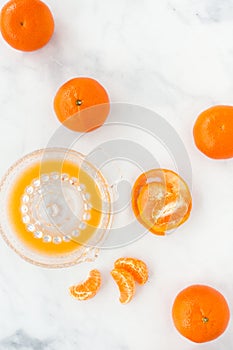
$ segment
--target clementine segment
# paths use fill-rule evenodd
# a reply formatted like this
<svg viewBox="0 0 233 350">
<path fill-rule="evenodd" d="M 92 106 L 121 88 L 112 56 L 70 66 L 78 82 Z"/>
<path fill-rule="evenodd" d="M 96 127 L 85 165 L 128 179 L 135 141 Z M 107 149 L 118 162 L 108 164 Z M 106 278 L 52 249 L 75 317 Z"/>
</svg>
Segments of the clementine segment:
<svg viewBox="0 0 233 350">
<path fill-rule="evenodd" d="M 80 300 L 87 300 L 92 298 L 96 295 L 99 290 L 101 286 L 101 275 L 99 271 L 97 270 L 92 270 L 89 275 L 88 279 L 82 283 L 70 287 L 70 293 L 75 299 Z"/>
<path fill-rule="evenodd" d="M 207 156 L 214 159 L 225 159 L 233 157 L 233 106 L 216 106 L 206 110 L 200 114 L 195 123 L 194 127 L 193 132 L 195 143 L 198 149 Z"/>
<path fill-rule="evenodd" d="M 103 86 L 95 80 L 91 78 L 83 78 L 79 77 L 70 80 L 60 87 L 56 94 L 54 101 L 54 109 L 58 119 L 63 125 L 72 130 L 80 132 L 89 132 L 101 126 L 107 118 L 110 110 L 109 98 L 107 93 Z"/>
<path fill-rule="evenodd" d="M 114 268 L 111 272 L 111 274 L 113 278 L 118 286 L 120 292 L 120 296 L 119 301 L 123 304 L 129 303 L 132 299 L 135 293 L 135 282 L 133 276 L 129 272 L 124 269 L 118 268 Z"/>
<path fill-rule="evenodd" d="M 158 235 L 164 235 L 166 231 L 171 230 L 179 226 L 187 220 L 190 214 L 192 203 L 192 198 L 188 186 L 180 176 L 171 170 L 161 169 L 154 169 L 142 174 L 136 181 L 132 191 L 132 206 L 134 213 L 138 220 L 140 222 L 150 231 Z"/>
<path fill-rule="evenodd" d="M 172 311 L 172 315 L 175 327 L 183 336 L 196 343 L 204 343 L 216 339 L 226 330 L 230 317 L 230 313 L 228 305 L 224 297 L 216 290 L 208 286 L 202 285 L 194 285 L 185 289 L 179 293 L 174 302 Z"/>
<path fill-rule="evenodd" d="M 54 31 L 54 20 L 51 12 L 46 4 L 39 0 L 12 0 L 4 5 L 1 11 L 0 22 L 1 33 L 3 37 L 9 45 L 18 50 L 25 51 L 32 51 L 37 50 L 46 45 L 52 36 Z"/>
<path fill-rule="evenodd" d="M 138 259 L 132 258 L 120 258 L 115 262 L 114 267 L 117 269 L 123 269 L 130 273 L 132 275 L 136 282 L 137 282 L 142 285 L 146 283 L 148 279 L 148 269 L 146 264 L 142 261 Z"/>
</svg>

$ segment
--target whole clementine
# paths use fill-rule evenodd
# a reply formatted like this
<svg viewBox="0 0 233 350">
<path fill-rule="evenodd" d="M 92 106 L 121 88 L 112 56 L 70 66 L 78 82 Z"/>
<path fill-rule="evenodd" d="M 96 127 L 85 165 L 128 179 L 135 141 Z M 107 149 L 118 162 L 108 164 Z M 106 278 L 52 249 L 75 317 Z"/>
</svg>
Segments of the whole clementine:
<svg viewBox="0 0 233 350">
<path fill-rule="evenodd" d="M 206 110 L 200 114 L 196 121 L 193 129 L 193 133 L 196 146 L 202 152 L 207 156 L 214 159 L 225 159 L 233 157 L 233 106 L 225 106 L 215 106 Z"/>
<path fill-rule="evenodd" d="M 183 336 L 196 343 L 204 343 L 218 338 L 226 329 L 229 322 L 230 314 L 228 305 L 223 295 L 213 288 L 205 285 L 192 285 L 179 293 L 174 302 L 172 311 L 172 315 L 175 327 Z"/>
<path fill-rule="evenodd" d="M 101 126 L 107 118 L 110 110 L 109 98 L 107 92 L 101 84 L 94 79 L 86 77 L 79 77 L 70 80 L 61 86 L 57 92 L 54 101 L 54 109 L 58 119 L 63 125 L 72 130 L 80 132 L 88 132 Z"/>
<path fill-rule="evenodd" d="M 46 4 L 39 0 L 11 0 L 3 6 L 1 11 L 0 24 L 1 32 L 3 37 L 9 45 L 18 50 L 25 51 L 33 51 L 41 48 L 48 43 L 54 32 L 54 19 L 49 9 Z"/>
</svg>

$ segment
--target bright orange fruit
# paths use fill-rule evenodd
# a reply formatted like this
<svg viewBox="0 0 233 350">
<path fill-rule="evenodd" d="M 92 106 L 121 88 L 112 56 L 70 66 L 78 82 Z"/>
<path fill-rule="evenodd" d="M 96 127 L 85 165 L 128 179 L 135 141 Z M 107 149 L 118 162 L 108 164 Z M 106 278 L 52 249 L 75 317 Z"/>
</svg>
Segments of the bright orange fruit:
<svg viewBox="0 0 233 350">
<path fill-rule="evenodd" d="M 146 283 L 148 279 L 148 269 L 146 264 L 142 261 L 138 259 L 132 258 L 128 257 L 130 258 L 120 258 L 115 262 L 114 267 L 117 269 L 123 269 L 130 273 L 132 275 L 136 282 L 137 282 L 142 285 Z"/>
<path fill-rule="evenodd" d="M 132 192 L 132 207 L 135 215 L 140 222 L 150 231 L 158 235 L 164 235 L 166 231 L 171 230 L 179 226 L 187 220 L 190 214 L 192 203 L 191 195 L 188 187 L 184 180 L 177 174 L 171 170 L 161 169 L 153 169 L 141 175 L 135 182 Z"/>
<path fill-rule="evenodd" d="M 80 300 L 87 300 L 92 298 L 96 295 L 99 290 L 101 286 L 101 275 L 99 271 L 97 270 L 92 270 L 89 274 L 89 276 L 87 280 L 82 283 L 70 287 L 70 293 L 75 299 Z"/>
<path fill-rule="evenodd" d="M 135 293 L 135 281 L 133 277 L 129 272 L 124 269 L 118 268 L 114 268 L 111 272 L 111 274 L 113 278 L 118 286 L 120 292 L 120 296 L 119 301 L 123 304 L 129 303 L 132 299 Z"/>
<path fill-rule="evenodd" d="M 54 31 L 54 20 L 51 12 L 46 4 L 39 0 L 11 0 L 3 6 L 2 11 L 1 9 L 0 24 L 1 32 L 3 37 L 9 45 L 18 50 L 25 51 L 33 51 L 41 48 L 46 45 L 52 36 Z"/>
<path fill-rule="evenodd" d="M 233 157 L 233 106 L 216 106 L 206 110 L 200 114 L 195 123 L 193 131 L 194 138 L 197 148 L 207 156 L 214 159 L 225 159 Z"/>
<path fill-rule="evenodd" d="M 80 132 L 89 132 L 101 126 L 106 120 L 110 110 L 109 98 L 107 93 L 103 86 L 95 80 L 91 78 L 78 77 L 70 80 L 60 87 L 56 94 L 54 101 L 54 109 L 58 119 L 63 125 L 72 130 Z"/>
<path fill-rule="evenodd" d="M 221 335 L 226 330 L 230 317 L 230 313 L 228 305 L 224 297 L 216 290 L 208 286 L 202 285 L 194 285 L 185 289 L 179 293 L 174 302 L 172 311 L 172 315 L 175 326 L 182 335 L 192 341 L 198 343 L 204 343 L 215 339 Z"/>
</svg>

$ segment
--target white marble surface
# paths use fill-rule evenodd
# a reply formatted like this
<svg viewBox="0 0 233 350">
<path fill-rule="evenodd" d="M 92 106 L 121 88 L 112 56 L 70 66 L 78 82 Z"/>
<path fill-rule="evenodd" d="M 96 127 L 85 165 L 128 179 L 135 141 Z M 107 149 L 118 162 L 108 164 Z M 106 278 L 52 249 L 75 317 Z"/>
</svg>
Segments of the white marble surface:
<svg viewBox="0 0 233 350">
<path fill-rule="evenodd" d="M 198 113 L 213 104 L 233 104 L 233 40 L 233 2 L 229 0 L 117 0 L 69 0 L 63 1 L 47 0 L 55 17 L 56 29 L 54 37 L 46 47 L 35 53 L 23 53 L 12 50 L 1 38 L 0 43 L 0 152 L 1 156 L 0 175 L 4 174 L 10 164 L 25 154 L 39 148 L 45 147 L 59 125 L 54 115 L 52 101 L 58 86 L 70 78 L 81 75 L 94 77 L 106 87 L 113 102 L 124 102 L 141 105 L 159 113 L 176 129 L 185 145 L 192 163 L 193 176 L 192 187 L 194 204 L 191 219 L 173 235 L 163 239 L 149 234 L 135 243 L 119 249 L 103 251 L 96 262 L 61 270 L 46 270 L 31 265 L 23 261 L 11 251 L 1 238 L 0 271 L 0 350 L 63 350 L 142 350 L 194 350 L 199 348 L 205 350 L 228 350 L 233 348 L 233 330 L 231 322 L 226 333 L 216 341 L 205 345 L 195 345 L 179 336 L 172 324 L 170 312 L 173 299 L 180 289 L 194 283 L 210 284 L 224 293 L 232 310 L 233 302 L 233 247 L 232 185 L 233 161 L 213 161 L 206 158 L 196 150 L 192 138 L 192 126 Z M 123 306 L 118 303 L 118 291 L 109 274 L 115 259 L 124 255 L 140 257 L 147 262 L 150 270 L 150 281 L 144 288 L 138 288 L 136 297 L 129 305 Z M 88 302 L 78 303 L 69 296 L 67 287 L 85 277 L 88 271 L 94 267 L 100 269 L 104 279 L 103 288 L 96 298 Z M 80 150 L 85 153 L 91 150 L 92 145 L 108 135 L 100 129 L 80 145 Z M 155 155 L 157 151 L 152 143 L 147 146 Z M 170 165 L 168 160 L 160 159 L 161 166 Z M 6 1 L 0 0 L 1 7 Z"/>
</svg>

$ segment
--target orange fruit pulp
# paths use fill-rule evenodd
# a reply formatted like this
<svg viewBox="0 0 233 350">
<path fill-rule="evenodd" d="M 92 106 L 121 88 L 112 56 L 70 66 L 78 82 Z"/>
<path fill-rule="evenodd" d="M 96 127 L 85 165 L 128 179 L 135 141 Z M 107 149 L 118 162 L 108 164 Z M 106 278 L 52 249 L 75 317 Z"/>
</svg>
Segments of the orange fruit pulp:
<svg viewBox="0 0 233 350">
<path fill-rule="evenodd" d="M 84 300 L 88 300 L 92 298 L 96 295 L 99 290 L 101 286 L 101 275 L 99 271 L 97 270 L 94 270 L 90 271 L 89 276 L 86 281 L 83 282 L 77 285 L 72 286 L 69 290 L 71 295 L 72 296 L 76 299 L 81 301 Z"/>
<path fill-rule="evenodd" d="M 126 304 L 130 302 L 132 299 L 135 293 L 135 282 L 134 278 L 131 273 L 122 268 L 114 268 L 111 272 L 111 274 L 117 285 L 119 289 L 120 293 L 120 297 L 119 299 L 122 304 Z"/>
<path fill-rule="evenodd" d="M 25 51 L 32 51 L 37 50 L 46 45 L 52 36 L 54 31 L 54 22 L 52 14 L 46 4 L 39 0 L 11 0 L 2 7 L 0 19 L 0 28 L 3 37 L 9 45 L 18 50 Z"/>
<path fill-rule="evenodd" d="M 196 145 L 199 150 L 207 156 L 214 159 L 225 159 L 233 157 L 233 106 L 215 106 L 206 110 L 200 114 L 195 123 L 193 130 L 194 140 Z"/>
<path fill-rule="evenodd" d="M 185 289 L 178 294 L 173 304 L 172 313 L 174 324 L 177 329 L 183 336 L 196 343 L 204 343 L 215 339 L 221 335 L 226 330 L 230 317 L 230 313 L 228 305 L 223 295 L 213 288 L 205 285 L 194 285 Z"/>
<path fill-rule="evenodd" d="M 131 258 L 130 257 L 126 258 L 120 258 L 114 262 L 114 268 L 119 269 L 123 269 L 130 273 L 133 277 L 135 281 L 142 285 L 146 283 L 148 279 L 148 269 L 146 264 L 141 260 L 135 258 Z"/>
<path fill-rule="evenodd" d="M 83 246 L 93 235 L 101 219 L 101 196 L 97 187 L 94 181 L 86 172 L 81 169 L 79 169 L 77 165 L 69 161 L 65 160 L 63 161 L 56 160 L 52 161 L 43 161 L 42 166 L 39 162 L 23 171 L 12 186 L 8 202 L 8 213 L 12 229 L 18 238 L 23 244 L 32 250 L 49 256 L 54 255 L 69 253 Z M 74 237 L 68 242 L 64 241 L 59 244 L 55 244 L 52 242 L 45 242 L 41 239 L 35 238 L 32 232 L 29 232 L 25 224 L 22 220 L 21 205 L 22 207 L 22 197 L 25 192 L 25 190 L 31 183 L 34 179 L 38 179 L 45 174 L 54 173 L 52 172 L 64 173 L 68 174 L 72 177 L 78 177 L 82 179 L 82 183 L 85 183 L 86 188 L 90 196 L 90 203 L 92 207 L 90 210 L 90 219 L 85 229 L 79 232 L 79 237 Z"/>
<path fill-rule="evenodd" d="M 172 230 L 185 222 L 189 217 L 192 205 L 192 198 L 188 186 L 180 176 L 171 170 L 161 169 L 154 169 L 140 175 L 134 185 L 132 192 L 132 207 L 135 215 L 140 223 L 141 223 L 150 231 L 158 235 L 164 235 L 166 231 Z"/>
<path fill-rule="evenodd" d="M 110 110 L 109 98 L 107 93 L 103 86 L 95 80 L 91 78 L 79 77 L 70 80 L 61 86 L 57 92 L 54 101 L 54 109 L 58 119 L 64 126 L 74 131 L 83 132 L 89 132 L 101 126 L 106 120 Z"/>
</svg>

